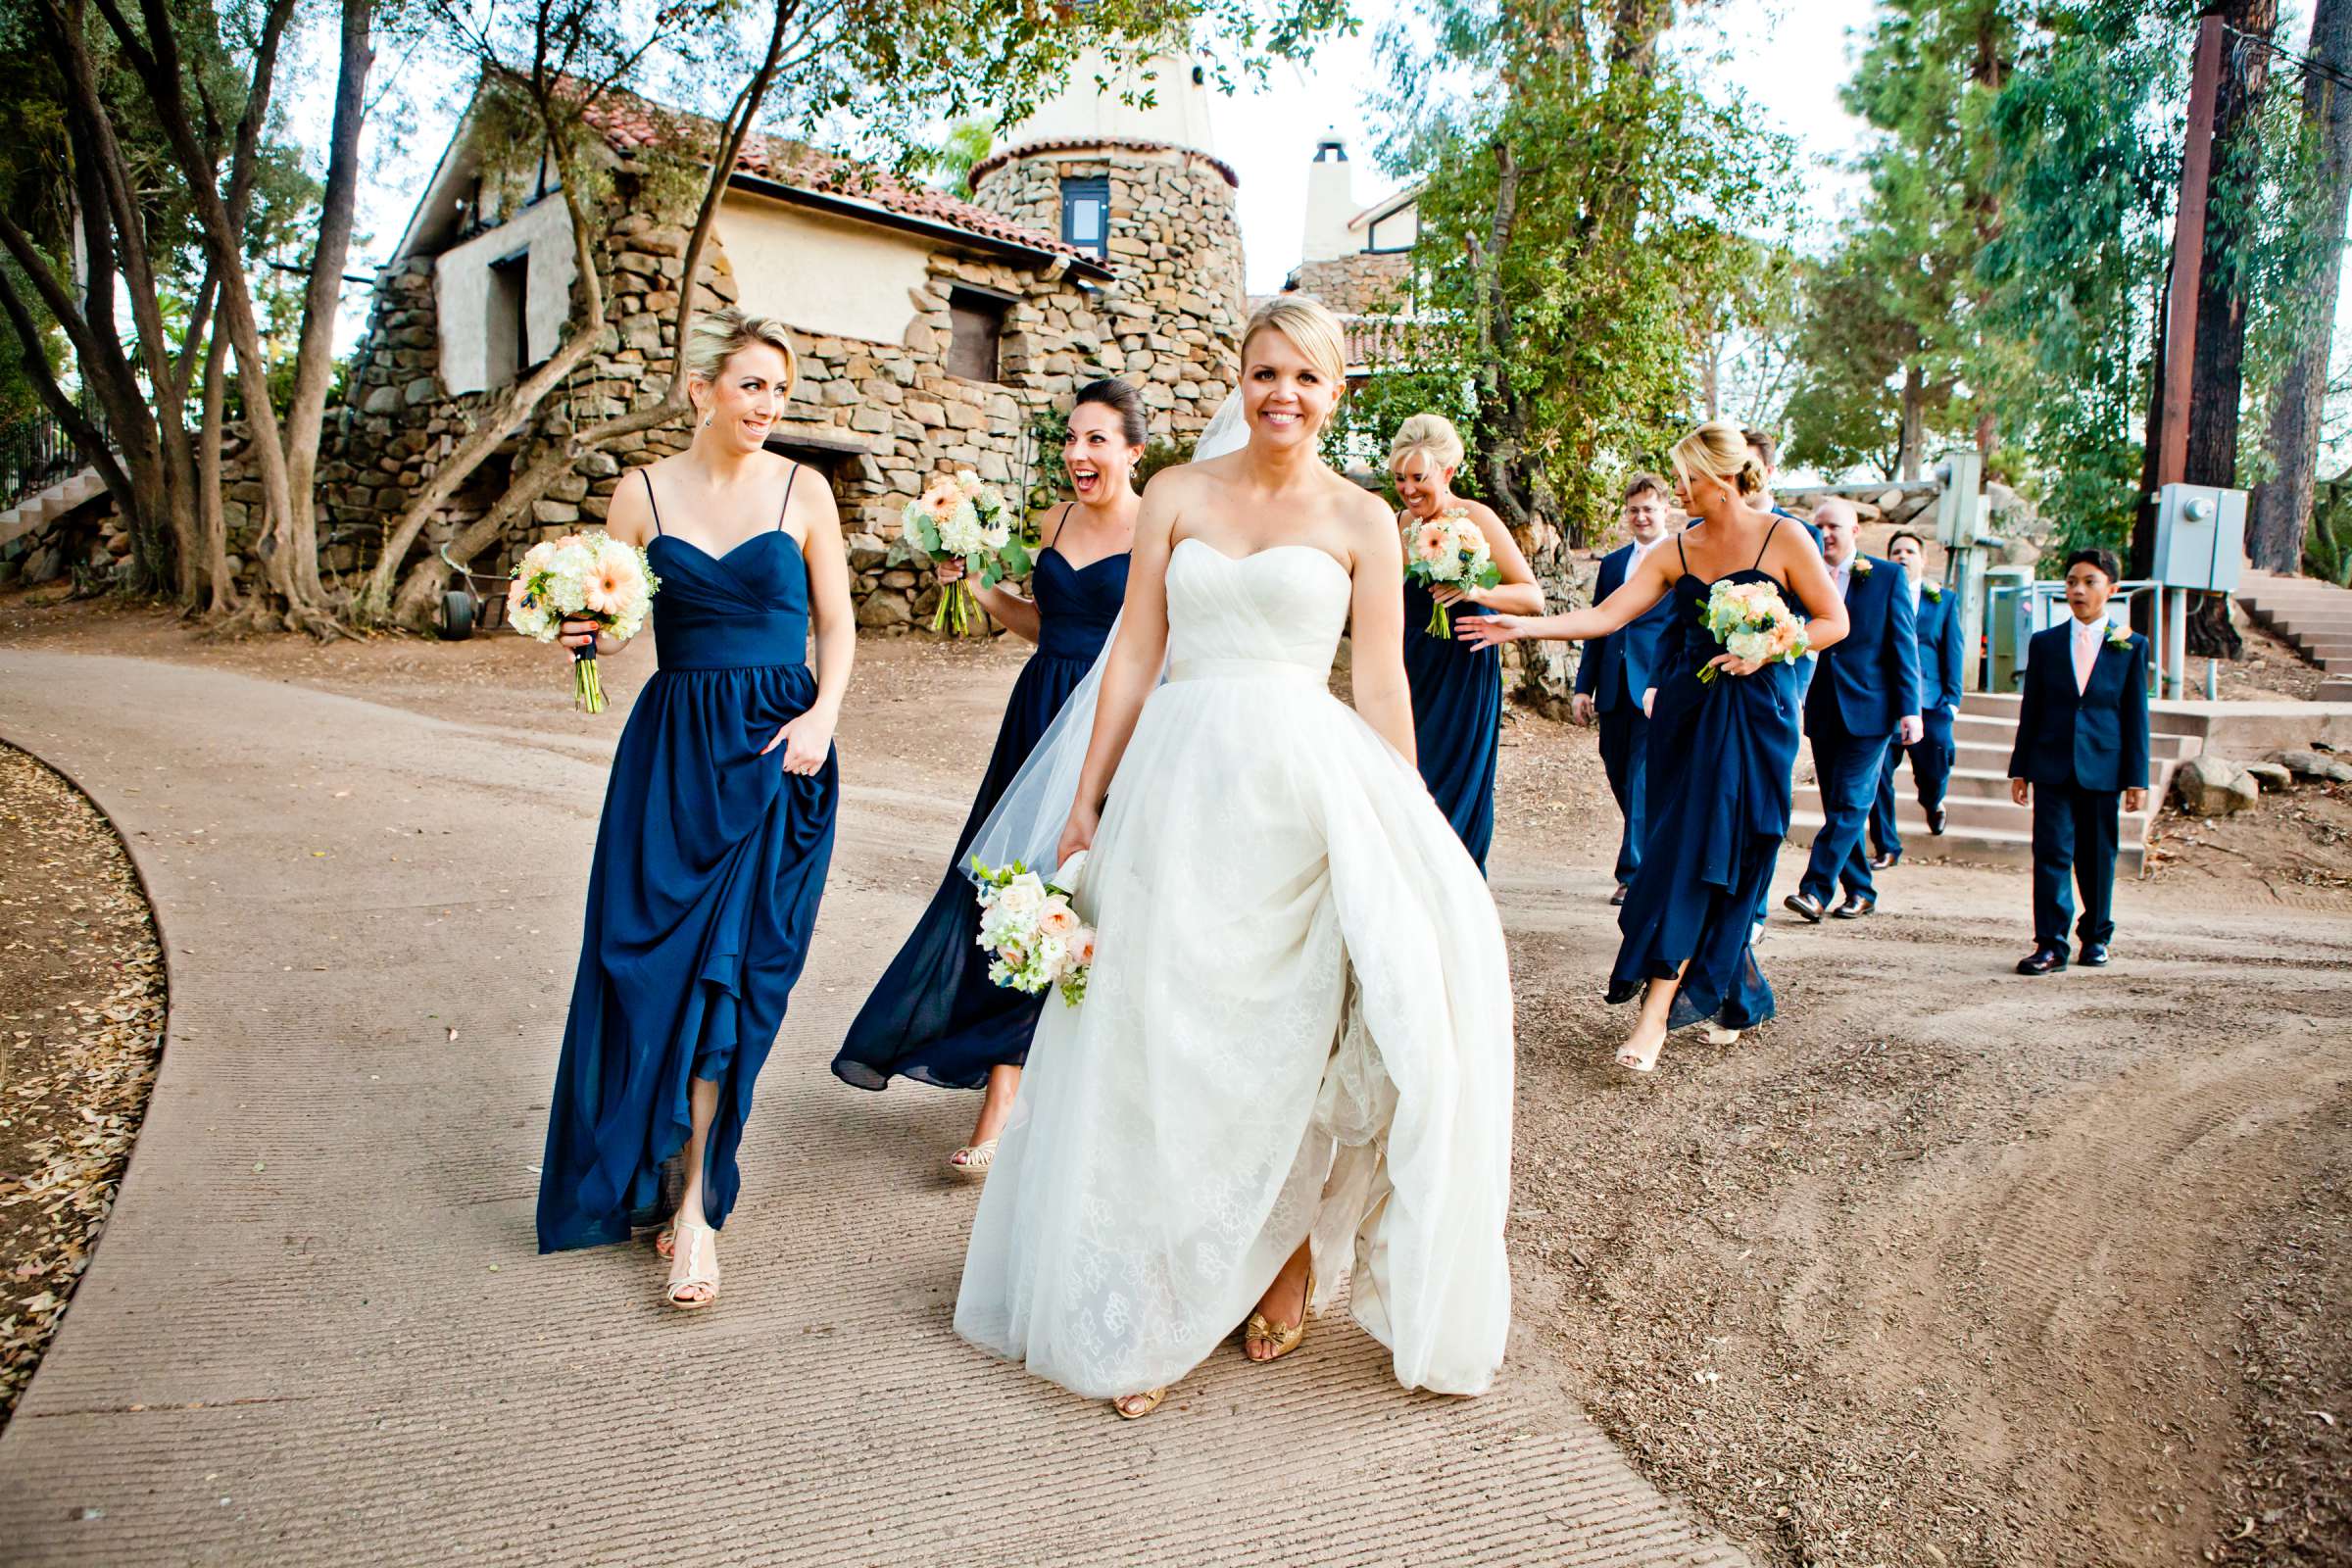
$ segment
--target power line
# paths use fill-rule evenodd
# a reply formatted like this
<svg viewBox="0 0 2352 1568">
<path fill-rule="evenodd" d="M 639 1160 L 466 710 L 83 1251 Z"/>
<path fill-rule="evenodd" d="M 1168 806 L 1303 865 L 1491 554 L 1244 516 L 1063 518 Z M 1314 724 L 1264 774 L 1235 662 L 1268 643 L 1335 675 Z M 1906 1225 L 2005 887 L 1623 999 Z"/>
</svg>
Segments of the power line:
<svg viewBox="0 0 2352 1568">
<path fill-rule="evenodd" d="M 2253 33 L 2224 22 L 2223 30 L 2236 39 L 2258 46 L 2280 58 L 2292 62 L 2305 72 L 2341 86 L 2352 88 L 2352 76 L 2332 67 L 2286 47 L 2264 35 Z"/>
</svg>

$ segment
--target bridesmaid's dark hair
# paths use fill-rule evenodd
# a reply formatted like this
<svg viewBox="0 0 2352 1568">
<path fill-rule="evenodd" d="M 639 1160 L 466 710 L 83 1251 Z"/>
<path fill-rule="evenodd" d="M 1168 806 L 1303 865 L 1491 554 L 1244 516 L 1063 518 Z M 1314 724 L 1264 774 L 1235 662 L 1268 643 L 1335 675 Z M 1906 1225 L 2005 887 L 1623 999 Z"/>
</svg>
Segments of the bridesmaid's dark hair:
<svg viewBox="0 0 2352 1568">
<path fill-rule="evenodd" d="M 1122 379 L 1106 378 L 1089 383 L 1078 392 L 1072 409 L 1094 403 L 1107 408 L 1119 414 L 1125 444 L 1133 448 L 1147 445 L 1148 433 L 1144 402 L 1137 388 Z"/>
</svg>

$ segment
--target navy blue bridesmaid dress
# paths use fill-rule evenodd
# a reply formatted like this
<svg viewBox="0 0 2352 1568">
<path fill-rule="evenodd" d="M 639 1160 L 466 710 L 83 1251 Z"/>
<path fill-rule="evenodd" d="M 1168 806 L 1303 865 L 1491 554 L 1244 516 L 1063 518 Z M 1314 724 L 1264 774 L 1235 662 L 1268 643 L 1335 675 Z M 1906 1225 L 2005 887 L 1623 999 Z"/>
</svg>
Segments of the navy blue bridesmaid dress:
<svg viewBox="0 0 2352 1568">
<path fill-rule="evenodd" d="M 1494 833 L 1494 799 L 1502 701 L 1500 649 L 1480 648 L 1426 632 L 1435 602 L 1426 587 L 1408 579 L 1405 585 L 1404 660 L 1414 723 L 1418 768 L 1433 797 L 1483 873 Z M 1490 612 L 1483 607 L 1459 603 L 1448 612 L 1454 620 Z"/>
<path fill-rule="evenodd" d="M 803 552 L 780 524 L 716 558 L 685 540 L 660 533 L 648 550 L 662 583 L 652 619 L 660 665 L 639 695 L 615 752 L 592 864 L 582 947 L 553 1097 L 537 1211 L 541 1251 L 617 1242 L 662 1216 L 663 1167 L 681 1152 L 691 1134 L 690 1080 L 716 1081 L 720 1094 L 706 1147 L 706 1220 L 721 1227 L 740 1190 L 737 1152 L 759 1071 L 775 1039 L 806 956 L 833 848 L 839 790 L 836 757 L 812 776 L 785 774 L 779 750 L 760 756 L 781 725 L 808 709 L 817 687 L 806 659 L 810 596 Z"/>
<path fill-rule="evenodd" d="M 964 855 L 974 836 L 1063 704 L 1097 661 L 1123 602 L 1130 557 L 1124 552 L 1076 567 L 1050 545 L 1038 555 L 1031 582 L 1040 619 L 1039 645 L 1016 681 L 986 771 L 944 877 L 926 909 L 855 1019 L 831 1068 L 838 1077 L 856 1087 L 880 1091 L 894 1075 L 934 1086 L 963 1089 L 984 1087 L 993 1066 L 1023 1064 L 1045 999 L 992 984 L 977 939 L 980 920 L 974 886 L 964 873 Z"/>
<path fill-rule="evenodd" d="M 1611 1003 L 1637 1000 L 1651 979 L 1671 978 L 1685 958 L 1690 962 L 1669 1013 L 1669 1029 L 1707 1019 L 1740 1030 L 1770 1019 L 1776 1004 L 1749 947 L 1755 916 L 1790 817 L 1792 772 L 1800 729 L 1799 667 L 1777 662 L 1744 677 L 1725 674 L 1701 684 L 1697 672 L 1723 650 L 1700 619 L 1713 584 L 1689 573 L 1674 583 L 1675 614 L 1660 638 L 1660 666 L 1648 735 L 1645 850 L 1619 915 L 1622 940 L 1606 998 Z M 1771 580 L 1799 614 L 1803 610 L 1788 587 L 1752 565 L 1721 580 Z"/>
</svg>

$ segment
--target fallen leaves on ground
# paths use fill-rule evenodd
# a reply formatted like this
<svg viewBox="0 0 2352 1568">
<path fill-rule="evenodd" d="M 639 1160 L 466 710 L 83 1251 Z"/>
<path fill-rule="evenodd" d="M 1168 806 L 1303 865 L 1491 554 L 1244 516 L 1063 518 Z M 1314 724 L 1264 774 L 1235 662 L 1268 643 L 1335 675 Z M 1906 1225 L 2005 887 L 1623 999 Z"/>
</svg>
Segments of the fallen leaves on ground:
<svg viewBox="0 0 2352 1568">
<path fill-rule="evenodd" d="M 58 775 L 23 753 L 0 744 L 0 1423 L 11 1414 L 68 1305 L 104 1226 L 147 1103 L 162 1042 L 166 990 L 157 932 L 122 845 L 100 813 Z"/>
</svg>

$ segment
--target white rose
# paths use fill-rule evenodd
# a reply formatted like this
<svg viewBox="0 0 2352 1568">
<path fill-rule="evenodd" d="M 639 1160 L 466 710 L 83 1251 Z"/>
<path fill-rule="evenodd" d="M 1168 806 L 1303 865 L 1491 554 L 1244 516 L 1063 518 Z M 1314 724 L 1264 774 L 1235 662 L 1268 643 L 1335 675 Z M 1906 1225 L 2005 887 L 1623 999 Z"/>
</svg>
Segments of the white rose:
<svg viewBox="0 0 2352 1568">
<path fill-rule="evenodd" d="M 1010 882 L 1001 891 L 995 906 L 997 910 L 1010 916 L 1033 917 L 1042 909 L 1046 900 L 1046 893 L 1041 879 L 1034 873 L 1024 873 Z"/>
</svg>

